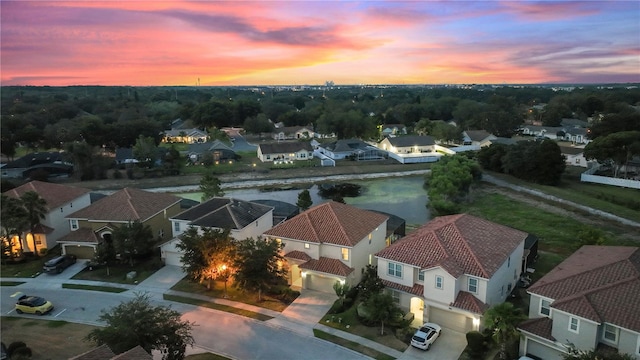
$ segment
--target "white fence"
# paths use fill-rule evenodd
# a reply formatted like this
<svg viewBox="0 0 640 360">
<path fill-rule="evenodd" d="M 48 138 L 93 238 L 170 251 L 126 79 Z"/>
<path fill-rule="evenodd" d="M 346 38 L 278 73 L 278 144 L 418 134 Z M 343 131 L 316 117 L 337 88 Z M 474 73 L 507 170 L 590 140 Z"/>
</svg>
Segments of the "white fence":
<svg viewBox="0 0 640 360">
<path fill-rule="evenodd" d="M 581 182 L 585 182 L 596 183 L 615 186 L 631 188 L 636 189 L 640 189 L 640 181 L 636 180 L 625 179 L 606 177 L 605 176 L 591 175 L 586 172 L 581 174 Z"/>
</svg>

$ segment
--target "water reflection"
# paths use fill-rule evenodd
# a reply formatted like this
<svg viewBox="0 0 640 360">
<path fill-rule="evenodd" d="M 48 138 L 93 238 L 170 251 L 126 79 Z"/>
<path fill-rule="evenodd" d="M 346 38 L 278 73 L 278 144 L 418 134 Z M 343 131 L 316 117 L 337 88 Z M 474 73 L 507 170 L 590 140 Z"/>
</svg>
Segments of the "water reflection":
<svg viewBox="0 0 640 360">
<path fill-rule="evenodd" d="M 408 225 L 421 225 L 430 219 L 427 207 L 427 191 L 423 188 L 424 176 L 411 176 L 409 177 L 385 178 L 366 180 L 354 180 L 349 182 L 362 186 L 362 195 L 355 198 L 344 197 L 345 202 L 358 208 L 382 211 L 404 218 Z M 302 188 L 298 189 L 273 191 L 264 192 L 259 189 L 248 189 L 226 190 L 225 196 L 246 200 L 261 200 L 266 199 L 283 201 L 293 204 L 297 203 L 297 197 Z M 317 184 L 308 186 L 314 206 L 329 201 L 319 196 Z M 202 193 L 196 192 L 176 194 L 182 197 L 200 201 Z"/>
</svg>

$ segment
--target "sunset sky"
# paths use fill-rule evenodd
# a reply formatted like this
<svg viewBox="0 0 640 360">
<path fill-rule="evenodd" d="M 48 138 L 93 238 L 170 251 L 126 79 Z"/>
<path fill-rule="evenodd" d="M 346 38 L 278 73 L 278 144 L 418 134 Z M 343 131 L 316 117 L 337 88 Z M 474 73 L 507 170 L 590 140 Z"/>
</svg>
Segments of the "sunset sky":
<svg viewBox="0 0 640 360">
<path fill-rule="evenodd" d="M 1 3 L 1 85 L 135 85 L 196 85 L 199 78 L 201 86 L 244 85 L 314 85 L 332 81 L 339 84 L 601 83 L 640 82 L 640 1 L 454 1 L 231 1 L 7 1 Z"/>
</svg>

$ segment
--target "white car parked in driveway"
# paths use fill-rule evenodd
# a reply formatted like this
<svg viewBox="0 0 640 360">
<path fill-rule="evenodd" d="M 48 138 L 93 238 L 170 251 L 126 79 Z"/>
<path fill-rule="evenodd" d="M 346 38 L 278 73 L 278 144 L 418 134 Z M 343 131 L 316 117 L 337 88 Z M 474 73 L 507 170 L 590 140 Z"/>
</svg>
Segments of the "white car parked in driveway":
<svg viewBox="0 0 640 360">
<path fill-rule="evenodd" d="M 411 345 L 417 348 L 424 350 L 429 350 L 431 346 L 439 336 L 441 332 L 441 328 L 439 325 L 432 323 L 425 323 L 419 328 L 413 336 L 411 341 Z"/>
</svg>

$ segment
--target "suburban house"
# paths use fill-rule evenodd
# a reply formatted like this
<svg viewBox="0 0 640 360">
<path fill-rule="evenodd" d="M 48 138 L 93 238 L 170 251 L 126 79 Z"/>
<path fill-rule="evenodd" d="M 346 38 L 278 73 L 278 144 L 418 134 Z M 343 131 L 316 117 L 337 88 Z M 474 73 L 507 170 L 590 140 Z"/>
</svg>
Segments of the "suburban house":
<svg viewBox="0 0 640 360">
<path fill-rule="evenodd" d="M 188 146 L 187 153 L 189 161 L 194 164 L 201 162 L 203 158 L 206 154 L 210 154 L 214 162 L 217 162 L 231 160 L 235 160 L 237 157 L 236 153 L 228 146 L 219 140 L 212 141 L 214 142 L 193 143 Z"/>
<path fill-rule="evenodd" d="M 31 153 L 23 156 L 18 159 L 8 162 L 1 167 L 1 176 L 4 178 L 15 178 L 20 179 L 29 178 L 32 171 L 40 170 L 45 171 L 51 176 L 67 176 L 67 177 L 73 173 L 73 165 L 69 163 L 65 160 L 62 152 L 39 152 L 35 153 Z"/>
<path fill-rule="evenodd" d="M 115 161 L 116 165 L 120 165 L 133 164 L 140 162 L 134 157 L 133 152 L 133 148 L 116 148 L 115 153 Z"/>
<path fill-rule="evenodd" d="M 381 132 L 382 136 L 389 136 L 406 135 L 407 133 L 407 129 L 405 125 L 401 124 L 383 124 L 385 125 L 381 125 Z"/>
<path fill-rule="evenodd" d="M 168 130 L 164 132 L 163 142 L 174 143 L 185 143 L 189 144 L 198 143 L 204 143 L 209 139 L 209 135 L 205 131 L 195 128 L 189 129 L 174 129 Z"/>
<path fill-rule="evenodd" d="M 328 143 L 322 143 L 318 144 L 316 151 L 329 158 L 335 160 L 340 160 L 350 158 L 357 160 L 376 160 L 385 158 L 385 152 L 359 139 L 342 139 Z"/>
<path fill-rule="evenodd" d="M 412 313 L 418 322 L 433 322 L 454 331 L 465 332 L 479 329 L 482 315 L 490 306 L 504 302 L 514 288 L 522 273 L 525 240 L 529 234 L 467 214 L 456 214 L 433 219 L 376 254 L 378 261 L 378 275 L 401 308 Z"/>
<path fill-rule="evenodd" d="M 89 189 L 39 181 L 32 181 L 4 193 L 7 196 L 13 198 L 19 198 L 25 193 L 31 191 L 36 192 L 40 197 L 46 201 L 46 207 L 47 211 L 44 217 L 37 226 L 34 235 L 38 249 L 46 248 L 50 249 L 57 245 L 57 240 L 68 232 L 68 221 L 66 218 L 69 214 L 89 206 L 91 202 Z M 21 239 L 15 239 L 14 251 L 21 248 L 16 241 L 23 241 L 22 248 L 25 251 L 33 251 L 33 242 L 30 234 L 26 231 Z"/>
<path fill-rule="evenodd" d="M 533 136 L 541 138 L 547 138 L 555 140 L 559 139 L 558 138 L 558 133 L 560 133 L 560 139 L 563 139 L 564 134 L 561 132 L 565 129 L 561 127 L 553 127 L 530 125 L 526 125 L 519 129 L 521 134 L 527 136 Z"/>
<path fill-rule="evenodd" d="M 496 136 L 484 130 L 467 130 L 462 132 L 463 138 L 463 145 L 474 145 L 482 147 L 491 145 L 490 141 L 497 139 Z"/>
<path fill-rule="evenodd" d="M 278 140 L 306 139 L 310 139 L 315 137 L 315 133 L 311 127 L 297 126 L 290 127 L 277 128 L 272 134 L 273 139 Z"/>
<path fill-rule="evenodd" d="M 388 137 L 379 142 L 378 147 L 384 150 L 397 154 L 427 153 L 435 152 L 435 142 L 433 137 L 429 136 L 407 135 L 409 136 Z"/>
<path fill-rule="evenodd" d="M 336 282 L 346 283 L 352 286 L 359 284 L 363 272 L 367 265 L 374 265 L 374 254 L 386 246 L 387 216 L 382 214 L 357 208 L 341 203 L 330 201 L 311 208 L 265 232 L 262 236 L 280 241 L 284 245 L 283 254 L 289 266 L 288 276 L 290 285 L 323 292 L 334 293 L 333 287 Z"/>
<path fill-rule="evenodd" d="M 575 144 L 579 144 L 584 145 L 588 144 L 590 141 L 588 138 L 588 130 L 585 128 L 579 128 L 574 127 L 570 128 L 563 128 L 560 133 L 560 134 L 564 133 L 562 137 L 559 137 L 559 140 L 569 141 Z"/>
<path fill-rule="evenodd" d="M 565 161 L 566 165 L 582 167 L 587 168 L 589 164 L 587 160 L 584 155 L 584 148 L 580 147 L 566 146 L 559 146 L 562 155 L 564 155 L 566 160 Z"/>
<path fill-rule="evenodd" d="M 179 197 L 165 193 L 156 193 L 134 188 L 125 188 L 95 202 L 89 206 L 66 216 L 68 233 L 62 237 L 58 241 L 62 248 L 62 254 L 74 254 L 81 259 L 90 259 L 94 257 L 97 246 L 104 241 L 111 241 L 112 232 L 119 226 L 137 221 L 145 225 L 150 226 L 155 237 L 161 239 L 169 237 L 171 233 L 171 223 L 169 219 L 181 211 L 180 205 L 181 201 Z"/>
<path fill-rule="evenodd" d="M 273 226 L 273 207 L 253 202 L 229 198 L 215 197 L 169 218 L 172 225 L 172 239 L 160 245 L 161 257 L 167 265 L 182 266 L 181 257 L 183 253 L 175 246 L 179 241 L 178 237 L 191 227 L 223 230 L 229 230 L 232 238 L 236 240 L 244 240 L 249 238 L 258 239 L 261 234 Z"/>
<path fill-rule="evenodd" d="M 257 153 L 258 158 L 263 162 L 283 162 L 313 159 L 313 150 L 310 143 L 306 142 L 300 142 L 297 141 L 293 142 L 283 142 L 267 144 L 261 144 L 258 146 Z"/>
<path fill-rule="evenodd" d="M 570 344 L 581 350 L 591 350 L 595 348 L 629 354 L 636 359 L 640 359 L 640 248 L 620 246 L 583 246 L 530 287 L 527 291 L 530 295 L 529 318 L 518 326 L 522 336 L 520 343 L 520 353 L 534 356 L 547 360 L 560 360 Z"/>
</svg>

